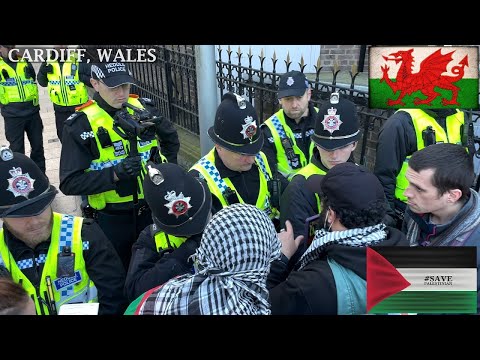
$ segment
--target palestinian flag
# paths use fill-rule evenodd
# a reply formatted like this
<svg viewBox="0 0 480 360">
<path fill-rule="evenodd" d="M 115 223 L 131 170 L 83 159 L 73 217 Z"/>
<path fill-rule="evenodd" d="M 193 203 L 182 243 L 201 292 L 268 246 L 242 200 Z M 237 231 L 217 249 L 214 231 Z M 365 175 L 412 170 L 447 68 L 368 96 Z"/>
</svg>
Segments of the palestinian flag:
<svg viewBox="0 0 480 360">
<path fill-rule="evenodd" d="M 451 108 L 478 109 L 479 105 L 478 98 L 479 91 L 478 74 L 478 46 L 467 47 L 403 46 L 399 47 L 371 47 L 369 51 L 369 108 L 415 108 L 432 109 Z"/>
<path fill-rule="evenodd" d="M 404 313 L 454 313 L 477 313 L 477 286 L 476 247 L 368 247 L 367 252 L 367 312 L 373 314 Z"/>
</svg>

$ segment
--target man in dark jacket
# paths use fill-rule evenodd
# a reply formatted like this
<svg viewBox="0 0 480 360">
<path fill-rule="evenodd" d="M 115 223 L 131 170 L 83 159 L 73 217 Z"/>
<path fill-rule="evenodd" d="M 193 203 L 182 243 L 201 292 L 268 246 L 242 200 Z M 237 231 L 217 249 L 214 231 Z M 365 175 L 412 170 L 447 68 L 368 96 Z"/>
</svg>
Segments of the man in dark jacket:
<svg viewBox="0 0 480 360">
<path fill-rule="evenodd" d="M 6 267 L 15 282 L 21 284 L 35 303 L 37 315 L 52 315 L 58 313 L 62 304 L 99 302 L 99 314 L 122 314 L 126 307 L 126 302 L 123 293 L 125 274 L 120 259 L 111 244 L 97 224 L 92 220 L 53 212 L 51 205 L 57 192 L 35 163 L 23 154 L 13 153 L 9 148 L 0 148 L 0 217 L 3 221 L 3 227 L 0 231 L 0 264 Z"/>
<path fill-rule="evenodd" d="M 280 233 L 279 237 L 282 243 L 283 258 L 272 263 L 268 284 L 272 309 L 272 315 L 281 314 L 289 315 L 300 314 L 332 315 L 337 314 L 366 314 L 366 247 L 372 245 L 395 246 L 408 246 L 405 235 L 396 229 L 387 227 L 382 221 L 386 213 L 386 205 L 382 187 L 375 175 L 352 163 L 346 162 L 335 166 L 321 179 L 319 175 L 310 176 L 306 185 L 312 191 L 320 193 L 322 198 L 322 221 L 324 228 L 317 231 L 312 242 L 297 264 L 295 270 L 288 272 L 288 260 L 296 251 L 302 239 L 301 237 L 294 238 L 288 223 L 286 232 Z"/>
<path fill-rule="evenodd" d="M 96 92 L 92 100 L 77 108 L 76 112 L 65 121 L 60 162 L 60 190 L 67 195 L 87 195 L 89 207 L 97 210 L 97 221 L 118 252 L 126 270 L 130 261 L 132 244 L 136 241 L 140 232 L 148 225 L 152 223 L 151 213 L 143 198 L 142 181 L 146 172 L 145 165 L 148 160 L 157 162 L 167 161 L 176 164 L 179 144 L 177 131 L 169 120 L 159 115 L 158 110 L 153 107 L 150 99 L 142 98 L 130 93 L 130 87 L 134 82 L 131 72 L 124 62 L 91 64 L 91 82 Z"/>
<path fill-rule="evenodd" d="M 406 174 L 409 184 L 404 193 L 408 200 L 402 229 L 406 236 L 411 246 L 475 246 L 477 250 L 477 291 L 480 291 L 480 276 L 478 272 L 480 268 L 480 198 L 477 192 L 470 188 L 474 178 L 473 161 L 465 149 L 459 145 L 444 143 L 439 143 L 425 148 L 414 153 L 411 158 Z M 477 297 L 477 311 L 480 310 L 480 297 Z"/>
<path fill-rule="evenodd" d="M 164 283 L 176 276 L 191 272 L 193 265 L 191 257 L 199 245 L 203 231 L 210 217 L 212 198 L 207 184 L 202 180 L 187 173 L 178 165 L 168 163 L 158 164 L 148 163 L 148 174 L 145 178 L 144 183 L 145 199 L 151 208 L 154 223 L 143 230 L 132 249 L 132 255 L 125 285 L 125 292 L 128 299 L 132 301 L 144 292 Z"/>
<path fill-rule="evenodd" d="M 388 119 L 380 130 L 376 152 L 376 159 L 374 171 L 382 184 L 387 200 L 397 219 L 397 228 L 401 227 L 407 199 L 403 193 L 408 185 L 405 175 L 410 157 L 417 151 L 438 142 L 462 144 L 463 131 L 465 120 L 465 112 L 454 109 L 400 109 Z"/>
</svg>

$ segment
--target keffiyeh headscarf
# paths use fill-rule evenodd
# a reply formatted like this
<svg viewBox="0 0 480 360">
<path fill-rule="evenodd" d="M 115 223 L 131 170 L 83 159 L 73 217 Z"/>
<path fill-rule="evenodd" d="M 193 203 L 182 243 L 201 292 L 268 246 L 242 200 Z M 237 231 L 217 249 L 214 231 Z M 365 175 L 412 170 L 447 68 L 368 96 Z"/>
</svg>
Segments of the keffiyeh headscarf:
<svg viewBox="0 0 480 360">
<path fill-rule="evenodd" d="M 188 274 L 172 279 L 151 293 L 140 307 L 139 314 L 198 315 L 202 314 L 221 315 L 270 315 L 270 308 L 266 280 L 272 261 L 279 258 L 281 245 L 272 222 L 266 214 L 254 206 L 246 204 L 235 204 L 221 210 L 215 214 L 205 229 L 200 245 L 194 256 L 197 270 L 194 275 Z"/>
</svg>

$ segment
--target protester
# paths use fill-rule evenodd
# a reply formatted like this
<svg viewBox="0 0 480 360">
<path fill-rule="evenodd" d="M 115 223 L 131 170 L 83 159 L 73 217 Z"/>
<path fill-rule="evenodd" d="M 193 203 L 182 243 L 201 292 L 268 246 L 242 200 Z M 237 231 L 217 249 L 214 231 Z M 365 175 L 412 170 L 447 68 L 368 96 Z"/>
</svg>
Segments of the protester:
<svg viewBox="0 0 480 360">
<path fill-rule="evenodd" d="M 194 256 L 195 273 L 179 276 L 158 287 L 147 292 L 131 304 L 126 314 L 154 315 L 270 315 L 270 307 L 266 282 L 271 262 L 280 256 L 280 242 L 274 227 L 268 216 L 256 207 L 248 204 L 233 204 L 216 213 L 206 227 L 199 246 Z"/>
<path fill-rule="evenodd" d="M 382 186 L 374 175 L 361 167 L 346 161 L 331 168 L 325 176 L 315 175 L 309 177 L 306 185 L 312 191 L 321 194 L 323 229 L 316 231 L 313 241 L 302 256 L 293 271 L 289 272 L 288 261 L 295 253 L 302 239 L 301 235 L 295 239 L 287 222 L 286 236 L 280 236 L 283 257 L 272 264 L 268 282 L 272 307 L 272 315 L 283 314 L 287 315 L 300 314 L 332 315 L 337 314 L 366 314 L 366 248 L 371 245 L 392 246 L 408 246 L 405 235 L 396 229 L 387 226 L 382 222 L 386 213 L 386 205 Z"/>
</svg>

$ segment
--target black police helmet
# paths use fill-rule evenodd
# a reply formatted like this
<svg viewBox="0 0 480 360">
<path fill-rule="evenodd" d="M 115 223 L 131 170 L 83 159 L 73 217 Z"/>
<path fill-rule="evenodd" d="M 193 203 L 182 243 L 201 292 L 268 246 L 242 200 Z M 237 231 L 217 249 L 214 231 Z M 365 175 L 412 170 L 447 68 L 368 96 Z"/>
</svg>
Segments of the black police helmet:
<svg viewBox="0 0 480 360">
<path fill-rule="evenodd" d="M 12 152 L 7 146 L 0 148 L 0 218 L 16 218 L 36 216 L 42 213 L 52 202 L 58 192 L 54 186 L 50 185 L 49 180 L 36 164 L 35 162 L 28 157 L 20 153 Z"/>
<path fill-rule="evenodd" d="M 208 130 L 208 134 L 213 142 L 233 152 L 248 155 L 255 155 L 259 153 L 263 145 L 263 135 L 259 128 L 259 122 L 257 114 L 254 108 L 249 102 L 239 95 L 229 92 L 224 95 L 220 104 L 217 109 L 215 117 L 214 125 Z"/>
<path fill-rule="evenodd" d="M 359 136 L 359 123 L 356 108 L 354 103 L 342 97 L 337 93 L 332 93 L 329 101 L 323 104 L 316 115 L 315 130 L 311 137 L 312 141 L 317 145 L 326 150 L 333 150 L 341 148 L 358 140 Z"/>
<path fill-rule="evenodd" d="M 145 199 L 152 211 L 152 217 L 157 228 L 170 235 L 177 236 L 187 236 L 202 233 L 208 221 L 211 209 L 212 197 L 209 189 L 205 181 L 195 177 L 176 164 L 167 163 L 155 164 L 149 161 L 147 165 L 148 176 L 145 176 L 143 184 Z"/>
</svg>

